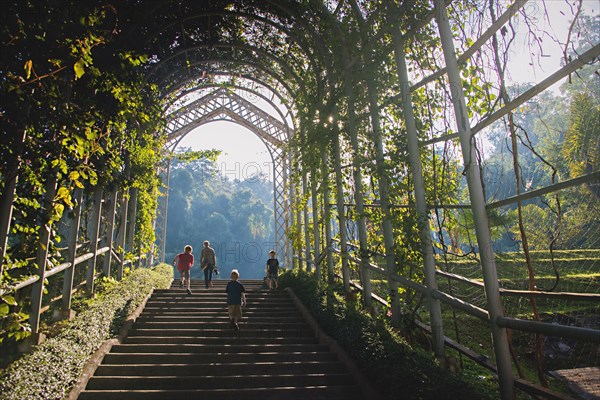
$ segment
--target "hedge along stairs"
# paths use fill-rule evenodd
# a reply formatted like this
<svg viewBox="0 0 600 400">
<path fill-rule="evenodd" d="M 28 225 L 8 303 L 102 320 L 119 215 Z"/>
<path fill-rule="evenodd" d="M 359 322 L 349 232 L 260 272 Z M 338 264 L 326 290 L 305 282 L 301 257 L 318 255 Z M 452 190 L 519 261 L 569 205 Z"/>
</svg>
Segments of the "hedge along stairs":
<svg viewBox="0 0 600 400">
<path fill-rule="evenodd" d="M 336 344 L 320 331 L 291 292 L 264 290 L 262 281 L 241 281 L 246 287 L 248 304 L 244 309 L 239 332 L 229 328 L 226 304 L 225 281 L 215 281 L 213 288 L 206 290 L 202 281 L 192 281 L 192 295 L 188 295 L 176 279 L 170 289 L 155 291 L 123 344 L 113 346 L 88 382 L 78 398 L 82 400 L 101 399 L 113 400 L 126 399 L 201 399 L 205 400 L 228 399 L 370 399 L 379 397 Z"/>
</svg>

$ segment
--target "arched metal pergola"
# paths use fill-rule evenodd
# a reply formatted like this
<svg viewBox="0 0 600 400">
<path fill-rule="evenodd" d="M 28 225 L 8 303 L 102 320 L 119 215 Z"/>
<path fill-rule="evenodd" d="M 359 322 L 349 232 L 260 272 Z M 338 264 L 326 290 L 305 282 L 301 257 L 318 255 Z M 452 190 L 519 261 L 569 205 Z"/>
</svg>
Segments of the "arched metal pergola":
<svg viewBox="0 0 600 400">
<path fill-rule="evenodd" d="M 278 250 L 296 267 L 314 271 L 319 279 L 326 275 L 330 283 L 340 274 L 345 290 L 360 288 L 365 308 L 373 312 L 378 301 L 389 308 L 392 326 L 397 326 L 401 315 L 401 295 L 411 291 L 424 297 L 433 353 L 441 359 L 446 358 L 446 345 L 451 344 L 442 316 L 442 307 L 449 307 L 484 323 L 491 334 L 494 365 L 484 364 L 497 374 L 502 399 L 514 399 L 516 387 L 545 396 L 545 389 L 515 377 L 508 336 L 511 329 L 539 335 L 563 336 L 598 343 L 598 330 L 529 320 L 507 313 L 503 296 L 520 296 L 525 299 L 556 298 L 598 301 L 599 293 L 550 293 L 533 286 L 521 291 L 500 287 L 490 213 L 507 206 L 520 208 L 524 201 L 599 182 L 600 171 L 592 169 L 576 177 L 567 176 L 529 191 L 520 185 L 518 155 L 514 145 L 516 193 L 493 201 L 484 189 L 482 147 L 477 138 L 497 121 L 505 119 L 507 135 L 517 143 L 513 119 L 532 99 L 584 67 L 598 64 L 600 45 L 597 41 L 568 55 L 576 46 L 570 33 L 564 46 L 564 62 L 555 71 L 516 94 L 507 92 L 509 36 L 518 17 L 529 23 L 537 1 L 518 0 L 513 2 L 452 0 L 379 1 L 341 0 L 194 1 L 174 0 L 162 2 L 123 2 L 123 29 L 116 42 L 124 49 L 149 55 L 149 61 L 142 66 L 147 85 L 155 85 L 164 106 L 166 131 L 166 152 L 172 152 L 182 138 L 199 126 L 216 121 L 229 121 L 246 127 L 264 142 L 273 158 L 275 228 Z M 74 269 L 77 264 L 87 264 L 87 288 L 93 289 L 94 276 L 100 272 L 110 276 L 114 257 L 119 261 L 118 273 L 121 277 L 127 254 L 141 256 L 141 245 L 134 243 L 137 192 L 124 184 L 131 172 L 126 165 L 117 177 L 103 187 L 87 188 L 73 196 L 81 200 L 70 218 L 64 218 L 73 231 L 62 265 L 50 265 L 48 249 L 52 236 L 44 224 L 36 256 L 37 274 L 13 286 L 14 293 L 32 285 L 31 327 L 38 334 L 45 279 L 64 270 L 63 312 L 70 313 Z M 439 210 L 468 210 L 472 219 L 472 251 L 479 264 L 471 277 L 440 270 L 440 257 L 451 254 L 442 239 L 449 231 L 434 219 Z M 6 256 L 13 208 L 23 153 L 3 170 L 0 222 L 2 257 Z M 79 260 L 77 237 L 82 202 L 90 203 L 88 239 L 92 243 L 89 257 Z M 476 304 L 440 287 L 441 278 L 476 288 L 483 304 Z M 276 99 L 275 117 L 240 95 L 240 90 L 255 91 L 257 86 L 269 94 L 264 99 Z M 156 216 L 160 253 L 165 260 L 166 202 Z M 58 175 L 46 180 L 45 202 L 51 203 L 62 178 Z M 372 273 L 379 277 L 390 302 L 374 295 Z M 456 186 L 437 178 L 450 169 L 459 170 Z M 25 140 L 23 127 L 14 144 L 18 148 Z M 95 263 L 98 254 L 106 254 L 103 267 Z M 465 197 L 458 200 L 458 185 L 463 185 Z M 529 26 L 532 36 L 544 30 Z M 593 78 L 588 86 L 598 88 Z M 440 232 L 431 233 L 437 223 Z M 398 210 L 410 210 L 401 216 Z"/>
<path fill-rule="evenodd" d="M 247 128 L 261 139 L 266 146 L 272 159 L 274 194 L 275 249 L 289 266 L 289 256 L 290 249 L 285 235 L 288 229 L 290 212 L 286 190 L 289 185 L 288 179 L 289 173 L 289 163 L 286 159 L 285 147 L 289 140 L 292 133 L 290 128 L 285 121 L 281 121 L 261 109 L 251 102 L 228 88 L 219 88 L 197 99 L 167 116 L 167 147 L 172 152 L 186 135 L 196 128 L 205 124 L 216 121 L 228 121 L 236 123 Z M 161 258 L 163 262 L 165 253 L 168 194 L 168 188 L 161 212 L 162 227 L 159 231 L 158 239 L 160 240 Z M 167 169 L 167 183 L 169 166 Z"/>
</svg>

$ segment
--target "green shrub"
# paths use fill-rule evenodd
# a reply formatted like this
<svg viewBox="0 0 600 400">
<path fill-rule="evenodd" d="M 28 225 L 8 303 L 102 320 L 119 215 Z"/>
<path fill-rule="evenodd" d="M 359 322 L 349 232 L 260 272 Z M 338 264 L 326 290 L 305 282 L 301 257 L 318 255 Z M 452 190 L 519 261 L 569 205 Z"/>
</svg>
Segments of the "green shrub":
<svg viewBox="0 0 600 400">
<path fill-rule="evenodd" d="M 82 311 L 55 336 L 47 340 L 31 352 L 10 365 L 0 376 L 0 398 L 7 400 L 42 399 L 61 399 L 67 395 L 76 382 L 90 356 L 108 339 L 116 337 L 123 322 L 143 301 L 153 288 L 168 288 L 173 276 L 173 271 L 170 265 L 162 264 L 153 269 L 136 269 L 121 282 L 111 286 L 106 292 L 99 294 L 97 298 L 90 302 L 89 307 Z"/>
<path fill-rule="evenodd" d="M 296 270 L 285 274 L 280 279 L 281 287 L 291 287 L 317 320 L 324 330 L 338 342 L 355 361 L 376 389 L 388 398 L 395 399 L 401 394 L 403 399 L 457 399 L 466 400 L 493 399 L 498 397 L 498 393 L 490 393 L 489 387 L 480 387 L 476 384 L 439 367 L 431 355 L 421 349 L 413 348 L 392 330 L 384 319 L 375 319 L 353 306 L 337 300 L 335 296 L 329 296 L 329 304 L 326 304 L 325 288 L 319 286 L 314 276 L 302 271 Z"/>
</svg>

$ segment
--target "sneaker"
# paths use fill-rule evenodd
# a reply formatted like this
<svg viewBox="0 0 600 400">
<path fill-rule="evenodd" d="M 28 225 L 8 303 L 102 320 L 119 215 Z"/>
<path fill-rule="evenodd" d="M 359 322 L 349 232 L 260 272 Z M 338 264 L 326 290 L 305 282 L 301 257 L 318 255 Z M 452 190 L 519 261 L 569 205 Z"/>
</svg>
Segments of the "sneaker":
<svg viewBox="0 0 600 400">
<path fill-rule="evenodd" d="M 187 289 L 187 294 L 190 295 L 192 294 L 192 291 L 189 289 Z"/>
<path fill-rule="evenodd" d="M 236 323 L 234 323 L 234 329 L 235 331 L 239 331 L 240 329 L 239 325 Z"/>
<path fill-rule="evenodd" d="M 179 287 L 182 288 L 184 287 L 184 282 L 182 281 L 180 281 L 180 283 Z"/>
</svg>

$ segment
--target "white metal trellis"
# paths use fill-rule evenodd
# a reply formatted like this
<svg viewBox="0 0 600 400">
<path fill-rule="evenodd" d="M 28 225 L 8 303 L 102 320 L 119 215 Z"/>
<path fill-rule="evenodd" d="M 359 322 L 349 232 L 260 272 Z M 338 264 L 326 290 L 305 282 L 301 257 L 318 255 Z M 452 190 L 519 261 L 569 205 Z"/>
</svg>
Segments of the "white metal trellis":
<svg viewBox="0 0 600 400">
<path fill-rule="evenodd" d="M 285 234 L 289 224 L 288 216 L 289 210 L 288 198 L 285 190 L 288 180 L 288 162 L 284 147 L 291 134 L 290 129 L 285 123 L 280 121 L 233 91 L 226 88 L 220 88 L 181 108 L 167 117 L 167 148 L 172 152 L 186 135 L 194 129 L 209 122 L 220 121 L 228 121 L 236 123 L 247 128 L 258 136 L 267 146 L 273 162 L 274 204 L 274 218 L 275 238 L 274 249 L 288 265 L 289 252 Z M 165 201 L 162 208 L 162 234 L 156 235 L 161 242 L 158 248 L 162 251 L 161 259 L 164 263 L 165 251 L 166 213 L 167 202 Z"/>
</svg>

